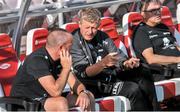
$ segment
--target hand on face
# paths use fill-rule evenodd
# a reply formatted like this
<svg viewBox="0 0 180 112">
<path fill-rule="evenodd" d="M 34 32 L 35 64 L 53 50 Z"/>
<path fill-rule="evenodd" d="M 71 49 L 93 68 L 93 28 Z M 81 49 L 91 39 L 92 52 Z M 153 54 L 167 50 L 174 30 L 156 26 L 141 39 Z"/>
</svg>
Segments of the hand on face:
<svg viewBox="0 0 180 112">
<path fill-rule="evenodd" d="M 63 69 L 67 69 L 70 70 L 72 65 L 72 58 L 68 50 L 67 49 L 64 49 L 60 50 L 60 54 L 59 52 L 60 56 L 60 62 L 63 68 Z"/>
<path fill-rule="evenodd" d="M 140 62 L 139 64 L 140 59 L 134 58 L 130 58 L 130 59 L 125 61 L 123 64 L 126 68 L 132 68 L 130 69 L 134 68 L 139 67 Z"/>
</svg>

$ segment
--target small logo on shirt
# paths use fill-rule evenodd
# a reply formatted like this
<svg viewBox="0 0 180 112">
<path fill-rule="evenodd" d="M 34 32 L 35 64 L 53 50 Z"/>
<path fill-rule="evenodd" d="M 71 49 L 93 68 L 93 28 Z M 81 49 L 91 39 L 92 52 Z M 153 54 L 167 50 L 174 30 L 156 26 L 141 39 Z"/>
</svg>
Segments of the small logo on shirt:
<svg viewBox="0 0 180 112">
<path fill-rule="evenodd" d="M 166 48 L 174 49 L 175 48 L 173 44 L 170 44 L 170 40 L 166 37 L 163 38 L 163 44 L 165 46 L 161 49 L 168 49 Z"/>
<path fill-rule="evenodd" d="M 151 32 L 153 31 L 148 31 L 149 34 L 153 33 Z"/>
<path fill-rule="evenodd" d="M 103 41 L 103 44 L 107 45 L 109 43 L 107 41 Z"/>
<path fill-rule="evenodd" d="M 154 38 L 159 36 L 156 34 L 152 35 L 150 35 L 149 38 L 151 39 Z"/>
<path fill-rule="evenodd" d="M 164 35 L 170 35 L 170 32 L 163 32 Z"/>
</svg>

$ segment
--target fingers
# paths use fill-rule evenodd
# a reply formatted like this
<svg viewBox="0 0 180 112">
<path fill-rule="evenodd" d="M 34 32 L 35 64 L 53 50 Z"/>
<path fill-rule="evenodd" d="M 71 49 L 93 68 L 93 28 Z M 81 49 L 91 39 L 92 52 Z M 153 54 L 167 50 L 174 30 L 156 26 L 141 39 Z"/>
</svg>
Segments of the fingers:
<svg viewBox="0 0 180 112">
<path fill-rule="evenodd" d="M 61 53 L 62 51 L 62 56 L 65 57 L 69 57 L 70 55 L 69 51 L 65 49 L 61 49 L 63 50 L 59 52 Z"/>
<path fill-rule="evenodd" d="M 86 97 L 83 95 L 78 97 L 75 105 L 78 106 L 79 106 L 84 110 L 85 110 L 89 107 L 87 106 L 90 106 L 90 102 L 88 98 L 89 97 Z"/>
<path fill-rule="evenodd" d="M 126 62 L 125 60 L 124 66 L 128 68 L 132 68 L 131 69 L 135 67 L 139 67 L 140 63 L 139 62 L 140 60 L 136 58 L 132 58 L 128 60 Z"/>
</svg>

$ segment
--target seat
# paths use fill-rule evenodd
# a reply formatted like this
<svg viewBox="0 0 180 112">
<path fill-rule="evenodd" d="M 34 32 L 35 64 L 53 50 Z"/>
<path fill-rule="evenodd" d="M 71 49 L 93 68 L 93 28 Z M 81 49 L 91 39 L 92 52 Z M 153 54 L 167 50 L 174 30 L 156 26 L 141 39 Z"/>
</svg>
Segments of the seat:
<svg viewBox="0 0 180 112">
<path fill-rule="evenodd" d="M 102 17 L 100 23 L 99 30 L 106 32 L 111 39 L 113 40 L 118 38 L 119 37 L 115 23 L 112 17 Z"/>
<path fill-rule="evenodd" d="M 70 22 L 72 23 L 67 23 L 62 25 L 61 28 L 65 29 L 66 30 L 71 33 L 76 29 L 80 28 L 79 27 L 78 23 L 74 22 Z"/>
<path fill-rule="evenodd" d="M 114 43 L 116 46 L 117 47 L 120 49 L 127 55 L 127 52 L 125 46 L 123 42 L 123 36 L 118 34 L 117 28 L 115 23 L 112 17 L 102 17 L 101 20 L 100 24 L 99 29 L 100 30 L 107 33 L 110 38 L 114 41 Z"/>
<path fill-rule="evenodd" d="M 124 44 L 127 50 L 128 57 L 136 57 L 134 50 L 132 46 L 132 37 L 134 29 L 139 23 L 143 21 L 143 18 L 140 13 L 136 12 L 128 12 L 130 13 L 126 13 L 123 17 L 122 24 L 123 32 L 124 40 Z"/>
<path fill-rule="evenodd" d="M 139 14 L 141 13 L 135 12 L 130 12 L 126 14 L 123 17 L 123 29 L 124 43 L 126 47 L 128 52 L 128 56 L 131 57 L 136 57 L 134 50 L 132 46 L 132 35 L 135 27 L 142 21 L 143 21 L 143 19 L 141 15 Z M 159 102 L 161 102 L 166 99 L 168 99 L 172 97 L 180 95 L 178 91 L 180 90 L 178 89 L 180 85 L 180 78 L 176 78 L 178 79 L 173 79 L 161 81 L 155 82 L 155 85 L 157 97 Z"/>
<path fill-rule="evenodd" d="M 36 28 L 34 29 L 30 29 L 32 30 L 28 31 L 27 35 L 26 44 L 26 56 L 30 54 L 31 53 L 33 53 L 31 52 L 45 45 L 47 36 L 48 36 L 48 30 L 44 28 Z"/>
<path fill-rule="evenodd" d="M 12 82 L 13 79 L 16 74 L 17 69 L 18 71 L 19 62 L 15 51 L 12 44 L 11 39 L 7 34 L 3 33 L 4 34 L 0 34 L 0 73 L 1 73 L 0 77 L 0 81 L 3 86 L 2 87 L 3 90 L 5 94 L 1 94 L 2 96 L 6 95 L 4 96 L 9 96 Z"/>
<path fill-rule="evenodd" d="M 131 110 L 130 103 L 130 102 L 126 97 L 122 96 L 110 96 L 102 98 L 98 98 L 94 101 L 96 101 L 96 103 L 95 107 L 96 111 L 127 111 Z"/>
<path fill-rule="evenodd" d="M 32 101 L 26 99 L 16 98 L 9 97 L 12 84 L 12 83 L 17 71 L 20 64 L 20 61 L 18 59 L 15 51 L 12 44 L 11 39 L 8 34 L 3 33 L 1 34 L 0 35 L 0 74 L 1 72 L 0 79 L 0 110 L 5 111 L 5 109 L 9 109 L 12 110 L 10 108 L 6 108 L 7 105 L 5 104 L 13 104 L 21 106 L 23 106 L 26 111 L 30 110 L 34 110 L 34 111 L 38 109 L 39 104 Z M 17 107 L 16 108 L 17 110 Z"/>
</svg>

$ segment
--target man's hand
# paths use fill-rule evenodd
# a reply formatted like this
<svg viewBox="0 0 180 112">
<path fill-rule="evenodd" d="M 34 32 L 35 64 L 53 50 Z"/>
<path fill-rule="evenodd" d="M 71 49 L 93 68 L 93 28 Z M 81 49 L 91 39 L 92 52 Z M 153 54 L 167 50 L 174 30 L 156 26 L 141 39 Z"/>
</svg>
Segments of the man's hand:
<svg viewBox="0 0 180 112">
<path fill-rule="evenodd" d="M 68 50 L 62 49 L 60 52 L 60 62 L 64 70 L 65 69 L 70 70 L 72 65 L 72 58 Z"/>
<path fill-rule="evenodd" d="M 115 66 L 117 63 L 119 59 L 119 56 L 117 52 L 112 52 L 114 53 L 110 53 L 102 59 L 103 64 L 107 67 Z"/>
<path fill-rule="evenodd" d="M 131 68 L 131 69 L 139 66 L 139 63 L 140 59 L 134 58 L 130 58 L 130 59 L 125 61 L 123 64 L 126 68 Z"/>
<path fill-rule="evenodd" d="M 89 98 L 91 97 L 87 96 L 92 94 L 90 92 L 86 93 L 85 92 L 81 92 L 78 97 L 75 105 L 81 107 L 81 109 L 85 110 L 83 111 L 88 110 L 88 108 L 92 107 L 91 106 L 90 99 Z"/>
</svg>

